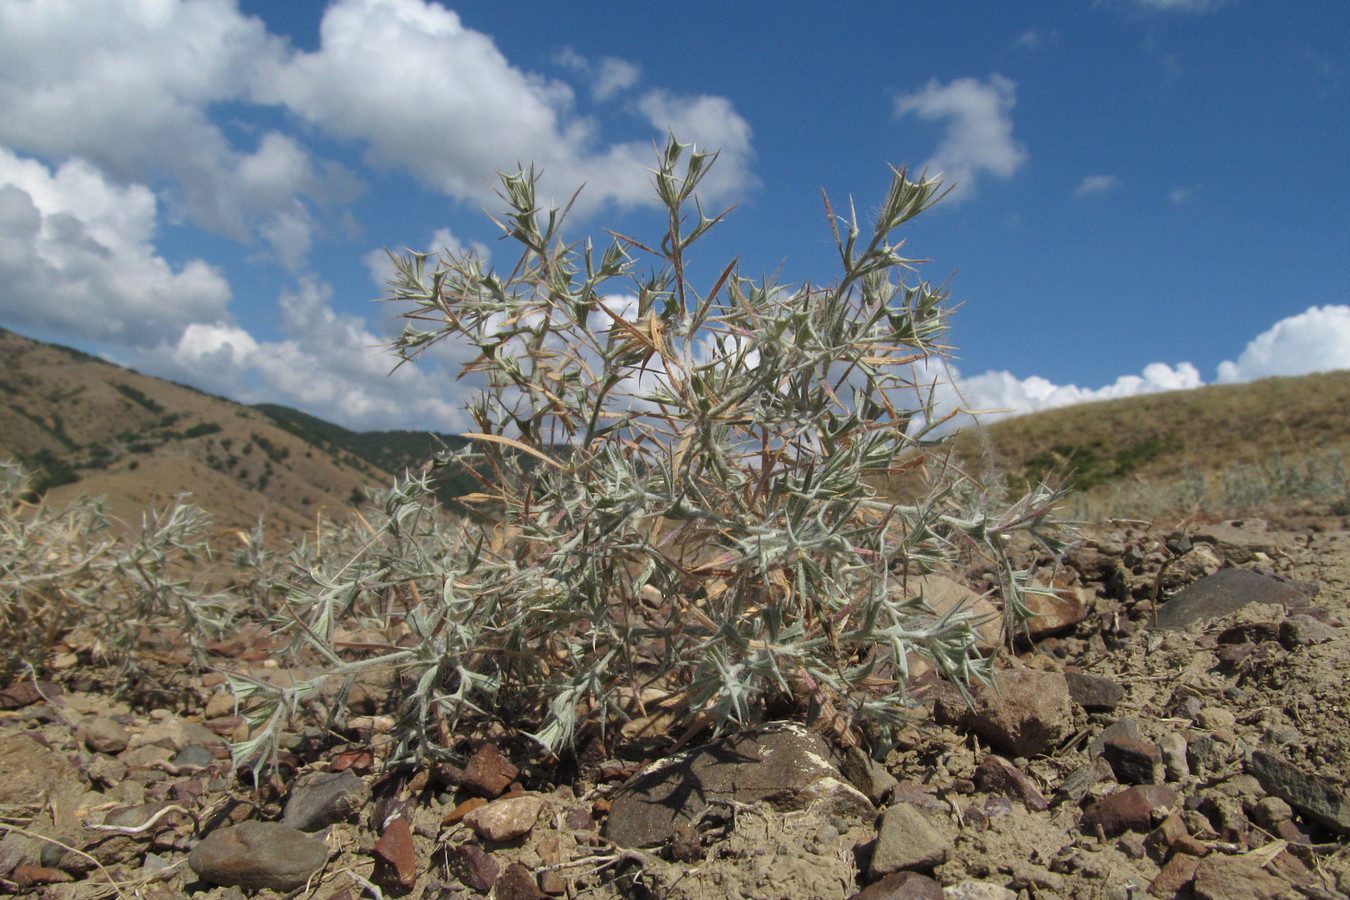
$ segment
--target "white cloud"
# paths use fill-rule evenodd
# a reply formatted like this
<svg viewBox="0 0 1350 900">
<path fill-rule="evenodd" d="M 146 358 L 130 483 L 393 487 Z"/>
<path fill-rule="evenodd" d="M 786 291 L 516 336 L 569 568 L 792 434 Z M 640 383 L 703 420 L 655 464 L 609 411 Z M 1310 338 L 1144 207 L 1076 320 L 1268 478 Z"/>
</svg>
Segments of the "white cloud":
<svg viewBox="0 0 1350 900">
<path fill-rule="evenodd" d="M 591 82 L 591 92 L 594 99 L 601 102 L 609 100 L 618 94 L 633 87 L 640 80 L 641 70 L 639 66 L 629 61 L 614 57 L 607 57 L 599 61 L 598 66 L 570 47 L 566 47 L 555 56 L 555 62 Z"/>
<path fill-rule="evenodd" d="M 356 430 L 414 428 L 460 432 L 472 429 L 460 402 L 467 387 L 456 383 L 449 367 L 431 359 L 427 365 L 404 365 L 393 371 L 396 359 L 385 348 L 387 340 L 371 332 L 365 319 L 336 312 L 331 305 L 331 288 L 311 277 L 304 277 L 295 290 L 284 292 L 280 299 L 287 337 L 278 341 L 260 341 L 238 326 L 223 322 L 190 324 L 179 337 L 140 352 L 131 362 L 142 371 L 203 386 L 242 402 L 276 402 L 293 406 Z"/>
<path fill-rule="evenodd" d="M 1283 319 L 1251 341 L 1236 361 L 1223 361 L 1218 368 L 1218 381 L 1222 383 L 1243 382 L 1270 376 L 1289 376 L 1345 369 L 1350 369 L 1350 306 L 1342 305 L 1312 306 L 1302 313 Z"/>
<path fill-rule="evenodd" d="M 1192 189 L 1187 187 L 1176 188 L 1169 192 L 1169 198 L 1173 204 L 1180 205 L 1186 203 L 1190 198 L 1192 193 Z"/>
<path fill-rule="evenodd" d="M 1196 13 L 1207 12 L 1221 6 L 1227 0 L 1136 0 L 1138 5 L 1150 11 Z"/>
<path fill-rule="evenodd" d="M 203 227 L 241 241 L 276 239 L 273 252 L 288 265 L 297 266 L 309 243 L 310 217 L 301 204 L 339 202 L 351 198 L 358 187 L 352 174 L 334 163 L 318 165 L 294 139 L 269 130 L 248 137 L 252 146 L 236 146 L 207 114 L 214 104 L 249 102 L 254 76 L 285 53 L 285 41 L 268 34 L 261 20 L 240 15 L 232 3 L 131 0 L 114 4 L 95 2 L 6 3 L 0 6 L 0 141 L 19 151 L 53 159 L 84 158 L 116 180 L 153 185 L 164 181 L 169 209 Z"/>
<path fill-rule="evenodd" d="M 1026 151 L 1013 137 L 1012 109 L 1016 103 L 1014 82 L 994 72 L 985 83 L 973 78 L 959 78 L 944 86 L 934 78 L 921 91 L 894 97 L 896 117 L 914 114 L 925 120 L 947 120 L 946 132 L 934 155 L 924 164 L 931 174 L 942 173 L 947 183 L 956 185 L 950 198 L 954 200 L 969 199 L 975 195 L 975 184 L 979 174 L 988 173 L 1003 180 L 1009 178 L 1027 159 Z"/>
<path fill-rule="evenodd" d="M 231 295 L 230 286 L 216 268 L 196 258 L 174 269 L 152 246 L 157 224 L 157 203 L 151 191 L 142 185 L 117 186 L 87 162 L 75 159 L 54 170 L 0 147 L 0 286 L 0 312 L 7 320 L 34 328 L 95 340 L 109 340 L 130 345 L 151 345 L 170 336 L 176 337 L 188 322 L 223 317 Z"/>
<path fill-rule="evenodd" d="M 1078 197 L 1094 194 L 1106 193 L 1119 185 L 1120 179 L 1114 175 L 1091 175 L 1085 177 L 1075 190 L 1074 195 Z"/>
<path fill-rule="evenodd" d="M 985 420 L 1088 402 L 1202 386 L 1203 382 L 1197 369 L 1191 363 L 1183 362 L 1174 367 L 1163 363 L 1153 363 L 1145 367 L 1140 375 L 1122 375 L 1114 383 L 1098 388 L 1085 388 L 1074 385 L 1057 385 L 1038 375 L 1019 380 L 1008 371 L 990 371 L 978 376 L 959 379 L 967 410 L 990 411 Z"/>
<path fill-rule="evenodd" d="M 578 114 L 572 86 L 513 67 L 489 36 L 465 27 L 455 12 L 422 0 L 337 0 L 323 14 L 320 49 L 278 62 L 259 81 L 258 100 L 280 104 L 332 135 L 362 142 L 373 165 L 402 168 L 455 198 L 491 201 L 496 171 L 513 169 L 516 163 L 534 161 L 545 173 L 545 184 L 561 202 L 583 183 L 588 183 L 579 212 L 609 201 L 621 205 L 648 204 L 652 193 L 645 168 L 650 154 L 650 140 L 604 145 L 595 120 Z M 728 193 L 743 190 L 753 183 L 741 143 L 748 141 L 748 126 L 724 98 L 674 98 L 676 111 L 697 107 L 700 133 L 684 136 L 717 147 L 731 148 L 718 182 Z M 637 75 L 618 61 L 599 69 L 608 90 L 615 90 Z M 585 63 L 573 53 L 564 63 Z M 663 132 L 668 122 L 651 122 Z"/>
<path fill-rule="evenodd" d="M 1060 34 L 1056 29 L 1048 32 L 1037 29 L 1028 29 L 1020 34 L 1013 42 L 1014 47 L 1037 50 L 1047 46 L 1053 46 L 1059 44 Z"/>
</svg>

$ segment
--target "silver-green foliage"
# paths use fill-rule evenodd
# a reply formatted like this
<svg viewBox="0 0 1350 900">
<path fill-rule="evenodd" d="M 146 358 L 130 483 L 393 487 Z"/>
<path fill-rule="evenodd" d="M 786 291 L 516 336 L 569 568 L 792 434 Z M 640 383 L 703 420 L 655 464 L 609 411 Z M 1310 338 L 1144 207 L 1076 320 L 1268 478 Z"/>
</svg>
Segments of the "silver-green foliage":
<svg viewBox="0 0 1350 900">
<path fill-rule="evenodd" d="M 28 501 L 28 476 L 16 465 L 0 461 L 0 681 L 17 672 L 41 673 L 56 642 L 78 628 L 97 659 L 117 665 L 122 682 L 135 676 L 147 635 L 165 627 L 177 630 L 198 664 L 204 665 L 204 646 L 227 631 L 239 605 L 234 598 L 208 587 L 202 577 L 210 552 L 205 539 L 207 516 L 198 506 L 182 501 L 146 512 L 138 529 L 114 530 L 101 502 L 83 497 L 62 509 Z"/>
<path fill-rule="evenodd" d="M 474 348 L 464 372 L 484 385 L 469 407 L 476 427 L 474 447 L 445 462 L 477 472 L 482 490 L 463 501 L 477 512 L 452 534 L 429 511 L 425 479 L 401 483 L 387 497 L 368 541 L 339 567 L 314 567 L 309 586 L 289 598 L 293 632 L 342 675 L 380 664 L 401 667 L 408 691 L 396 757 L 444 753 L 443 738 L 469 710 L 508 715 L 552 751 L 570 743 L 584 719 L 605 726 L 647 684 L 685 694 L 689 715 L 708 714 L 722 727 L 751 723 L 771 695 L 794 695 L 813 711 L 834 709 L 881 741 L 908 709 L 906 658 L 916 652 L 961 682 L 988 676 L 967 609 L 938 616 L 896 586 L 903 573 L 950 567 L 979 554 L 995 562 L 1010 622 L 1017 620 L 1026 578 L 1007 555 L 1011 533 L 1027 530 L 1054 552 L 1063 547 L 1048 516 L 1058 495 L 1045 488 L 1007 508 L 936 461 L 923 497 L 897 502 L 879 488 L 889 474 L 924 463 L 941 443 L 932 390 L 916 377 L 914 365 L 943 354 L 946 291 L 919 279 L 890 234 L 938 200 L 939 183 L 896 172 L 872 229 L 830 213 L 843 274 L 834 284 L 785 286 L 743 277 L 734 260 L 702 287 L 688 274 L 693 245 L 723 217 L 705 214 L 694 193 L 715 158 L 671 140 L 660 153 L 653 183 L 667 215 L 665 233 L 652 243 L 617 236 L 602 249 L 562 241 L 563 212 L 539 207 L 533 170 L 502 176 L 503 231 L 522 251 L 508 271 L 494 270 L 475 254 L 397 256 L 392 299 L 413 306 L 396 349 L 405 362 L 444 339 Z M 332 639 L 338 624 L 391 606 L 405 613 L 413 638 L 386 652 L 352 660 Z M 283 695 L 262 683 L 237 683 L 251 698 L 255 737 L 238 755 L 253 763 L 267 754 L 286 709 L 318 690 L 312 683 Z"/>
</svg>

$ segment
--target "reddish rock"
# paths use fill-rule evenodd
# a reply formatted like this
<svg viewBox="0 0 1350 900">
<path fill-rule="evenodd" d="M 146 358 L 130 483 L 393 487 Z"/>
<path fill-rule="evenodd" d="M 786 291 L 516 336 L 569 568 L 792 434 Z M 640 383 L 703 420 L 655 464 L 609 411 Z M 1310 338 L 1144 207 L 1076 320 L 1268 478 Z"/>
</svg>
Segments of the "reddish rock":
<svg viewBox="0 0 1350 900">
<path fill-rule="evenodd" d="M 520 862 L 513 862 L 505 868 L 494 884 L 492 894 L 494 900 L 545 900 L 546 896 L 538 887 L 535 877 L 529 868 Z"/>
<path fill-rule="evenodd" d="M 1149 893 L 1155 896 L 1169 897 L 1179 892 L 1193 881 L 1200 861 L 1197 857 L 1178 854 L 1169 859 L 1160 872 L 1150 885 Z"/>
<path fill-rule="evenodd" d="M 1086 833 L 1094 833 L 1099 826 L 1105 836 L 1114 837 L 1129 831 L 1149 831 L 1152 827 L 1154 809 L 1173 807 L 1177 801 L 1177 793 L 1169 787 L 1157 785 L 1138 785 L 1114 793 L 1088 807 L 1080 820 L 1080 829 Z"/>
<path fill-rule="evenodd" d="M 74 881 L 74 876 L 58 868 L 36 866 L 29 864 L 21 864 L 14 869 L 10 877 L 22 890 L 44 885 Z"/>
<path fill-rule="evenodd" d="M 462 785 L 467 789 L 489 799 L 497 797 L 507 790 L 520 772 L 500 751 L 494 744 L 486 743 L 470 758 L 465 768 Z"/>
<path fill-rule="evenodd" d="M 453 824 L 462 820 L 471 812 L 474 810 L 487 805 L 488 801 L 480 797 L 473 797 L 459 804 L 449 813 L 444 817 L 441 824 L 446 825 Z"/>
<path fill-rule="evenodd" d="M 544 799 L 536 794 L 495 800 L 470 812 L 463 819 L 482 839 L 494 842 L 506 841 L 528 833 L 534 826 L 544 805 Z"/>
<path fill-rule="evenodd" d="M 500 867 L 496 860 L 479 845 L 471 843 L 464 843 L 447 848 L 446 859 L 450 870 L 464 885 L 481 894 L 488 894 L 500 872 Z"/>
<path fill-rule="evenodd" d="M 1048 810 L 1048 802 L 1036 787 L 1029 777 L 1006 760 L 994 754 L 987 754 L 976 769 L 974 776 L 975 783 L 982 791 L 998 794 L 1022 801 L 1029 809 L 1040 811 Z"/>
<path fill-rule="evenodd" d="M 416 855 L 410 826 L 405 818 L 394 818 L 386 827 L 374 848 L 375 864 L 375 878 L 389 887 L 396 885 L 405 889 L 412 889 L 416 883 Z"/>
</svg>

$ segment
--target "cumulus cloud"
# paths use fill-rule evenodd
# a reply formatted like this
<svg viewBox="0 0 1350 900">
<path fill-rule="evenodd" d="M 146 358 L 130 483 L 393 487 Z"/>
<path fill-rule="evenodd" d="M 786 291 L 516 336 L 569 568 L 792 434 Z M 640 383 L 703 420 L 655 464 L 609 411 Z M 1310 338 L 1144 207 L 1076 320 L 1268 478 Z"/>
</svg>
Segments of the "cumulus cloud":
<svg viewBox="0 0 1350 900">
<path fill-rule="evenodd" d="M 422 0 L 338 0 L 323 13 L 319 49 L 277 62 L 258 82 L 258 100 L 280 104 L 330 134 L 362 142 L 372 164 L 403 169 L 455 198 L 489 201 L 496 172 L 530 160 L 545 171 L 546 186 L 563 199 L 587 182 L 579 212 L 607 202 L 623 205 L 647 204 L 652 194 L 645 167 L 650 153 L 650 140 L 604 145 L 595 119 L 578 114 L 576 93 L 569 84 L 527 72 L 511 64 L 489 36 L 465 27 L 455 12 Z M 722 189 L 733 193 L 753 184 L 743 143 L 748 142 L 749 127 L 724 98 L 674 98 L 669 107 L 670 118 L 657 122 L 647 107 L 642 111 L 660 131 L 692 119 L 700 133 L 687 135 L 711 148 L 732 148 L 721 171 Z M 596 85 L 609 93 L 636 81 L 637 72 L 622 61 L 605 61 L 598 68 Z M 563 59 L 577 65 L 591 65 L 573 53 Z"/>
<path fill-rule="evenodd" d="M 1222 383 L 1243 382 L 1270 376 L 1289 376 L 1345 369 L 1350 369 L 1350 306 L 1342 305 L 1312 306 L 1304 312 L 1284 319 L 1251 341 L 1236 361 L 1223 361 L 1218 368 L 1218 381 Z"/>
<path fill-rule="evenodd" d="M 152 191 L 141 185 L 117 186 L 87 162 L 73 159 L 55 170 L 0 147 L 0 285 L 0 311 L 9 321 L 41 331 L 133 345 L 147 345 L 177 334 L 190 322 L 223 317 L 231 295 L 230 285 L 216 268 L 196 258 L 174 268 L 152 245 L 157 225 L 157 203 Z"/>
<path fill-rule="evenodd" d="M 292 405 L 355 430 L 414 428 L 460 432 L 472 429 L 458 399 L 464 394 L 446 365 L 406 365 L 393 370 L 395 359 L 385 348 L 388 340 L 372 333 L 364 318 L 340 313 L 332 308 L 330 286 L 312 277 L 303 277 L 296 288 L 279 297 L 287 338 L 275 341 L 258 340 L 244 329 L 225 321 L 192 323 L 176 338 L 139 352 L 132 361 L 143 372 L 201 385 L 204 373 L 210 372 L 209 388 L 244 403 L 268 401 Z"/>
<path fill-rule="evenodd" d="M 1119 185 L 1120 179 L 1114 175 L 1091 175 L 1085 177 L 1075 190 L 1074 195 L 1078 197 L 1094 194 L 1106 193 Z"/>
<path fill-rule="evenodd" d="M 950 199 L 957 201 L 974 197 L 977 178 L 984 172 L 1002 179 L 1008 179 L 1027 159 L 1026 151 L 1013 137 L 1012 110 L 1016 103 L 1014 82 L 994 72 L 985 83 L 973 78 L 959 78 L 944 86 L 934 78 L 920 91 L 894 97 L 894 108 L 897 119 L 912 114 L 926 120 L 946 120 L 946 132 L 935 153 L 924 165 L 933 175 L 941 171 L 948 184 L 956 183 Z"/>
<path fill-rule="evenodd" d="M 249 102 L 255 76 L 286 53 L 286 42 L 268 34 L 261 20 L 240 15 L 232 4 L 131 1 L 115 4 L 73 2 L 0 5 L 0 141 L 18 151 L 53 159 L 82 158 L 123 183 L 166 184 L 165 197 L 173 213 L 235 240 L 275 239 L 278 258 L 292 266 L 308 247 L 309 217 L 301 205 L 344 201 L 359 189 L 355 176 L 337 164 L 317 162 L 295 139 L 270 130 L 247 135 L 247 143 L 235 143 L 207 114 L 214 104 Z"/>
</svg>

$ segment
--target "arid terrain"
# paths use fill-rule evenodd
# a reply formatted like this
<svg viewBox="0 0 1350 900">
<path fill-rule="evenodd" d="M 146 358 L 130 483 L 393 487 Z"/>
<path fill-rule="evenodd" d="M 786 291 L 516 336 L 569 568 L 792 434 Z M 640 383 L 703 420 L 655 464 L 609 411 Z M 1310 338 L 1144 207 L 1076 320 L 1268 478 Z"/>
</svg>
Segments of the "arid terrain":
<svg viewBox="0 0 1350 900">
<path fill-rule="evenodd" d="M 1050 594 L 1037 600 L 1025 634 L 992 641 L 998 688 L 973 686 L 974 704 L 917 665 L 912 726 L 879 752 L 790 708 L 752 731 L 720 737 L 685 727 L 654 695 L 624 711 L 605 733 L 584 732 L 575 753 L 553 759 L 506 721 L 488 720 L 454 737 L 459 761 L 390 771 L 380 764 L 398 725 L 399 674 L 371 672 L 349 687 L 345 719 L 325 717 L 336 684 L 290 719 L 278 770 L 255 782 L 231 767 L 227 742 L 248 737 L 222 671 L 290 685 L 314 673 L 281 665 L 278 639 L 248 624 L 209 646 L 209 668 L 194 669 L 180 634 L 168 627 L 146 635 L 137 677 L 124 684 L 100 653 L 99 635 L 79 626 L 55 634 L 46 668 L 17 677 L 0 696 L 0 890 L 53 898 L 137 897 L 680 898 L 1144 898 L 1350 898 L 1350 497 L 1335 475 L 1245 489 L 1265 504 L 1223 508 L 1222 486 L 1272 458 L 1273 445 L 1236 447 L 1228 438 L 1207 443 L 1211 465 L 1199 474 L 1215 491 L 1161 513 L 1088 521 L 1063 561 L 1035 558 Z M 273 483 L 308 477 L 316 446 L 239 406 L 237 436 L 186 389 L 182 398 L 131 372 L 107 396 L 158 429 L 199 434 L 165 439 L 156 452 L 111 446 L 112 462 L 79 475 L 117 478 L 179 458 L 184 484 L 208 502 L 213 477 L 237 493 L 240 461 L 222 470 L 172 447 L 211 436 L 216 460 L 225 439 L 271 461 Z M 32 455 L 58 430 L 84 454 L 100 441 L 64 406 L 39 414 L 23 392 L 57 390 L 30 364 L 11 396 Z M 1289 417 L 1303 394 L 1292 379 L 1277 382 L 1293 447 L 1309 453 L 1283 461 L 1284 472 L 1343 447 L 1338 405 Z M 1200 467 L 1199 433 L 1180 427 L 1157 437 L 1141 432 L 1125 482 L 1173 458 L 1177 483 L 1154 471 L 1157 496 L 1188 479 L 1180 463 Z M 311 506 L 380 479 L 382 470 L 339 452 L 327 481 L 304 490 Z M 1096 438 L 1083 418 L 1051 443 L 1066 465 L 1074 447 L 1094 447 L 1117 467 L 1098 484 L 1121 484 L 1119 432 Z M 998 425 L 993 445 L 1013 447 L 999 464 L 1014 478 L 1039 465 L 1008 433 L 1049 427 L 1033 416 Z M 975 565 L 948 574 L 948 588 L 975 601 L 990 588 L 990 573 Z M 343 636 L 349 646 L 399 644 L 402 624 Z M 110 366 L 85 359 L 92 375 L 79 397 L 103 396 Z M 1342 373 L 1307 389 L 1333 398 Z M 75 482 L 48 491 L 52 504 L 81 485 Z M 1266 428 L 1255 413 L 1230 430 Z M 1102 404 L 1084 415 L 1134 415 Z M 127 490 L 119 511 L 145 499 Z"/>
</svg>

